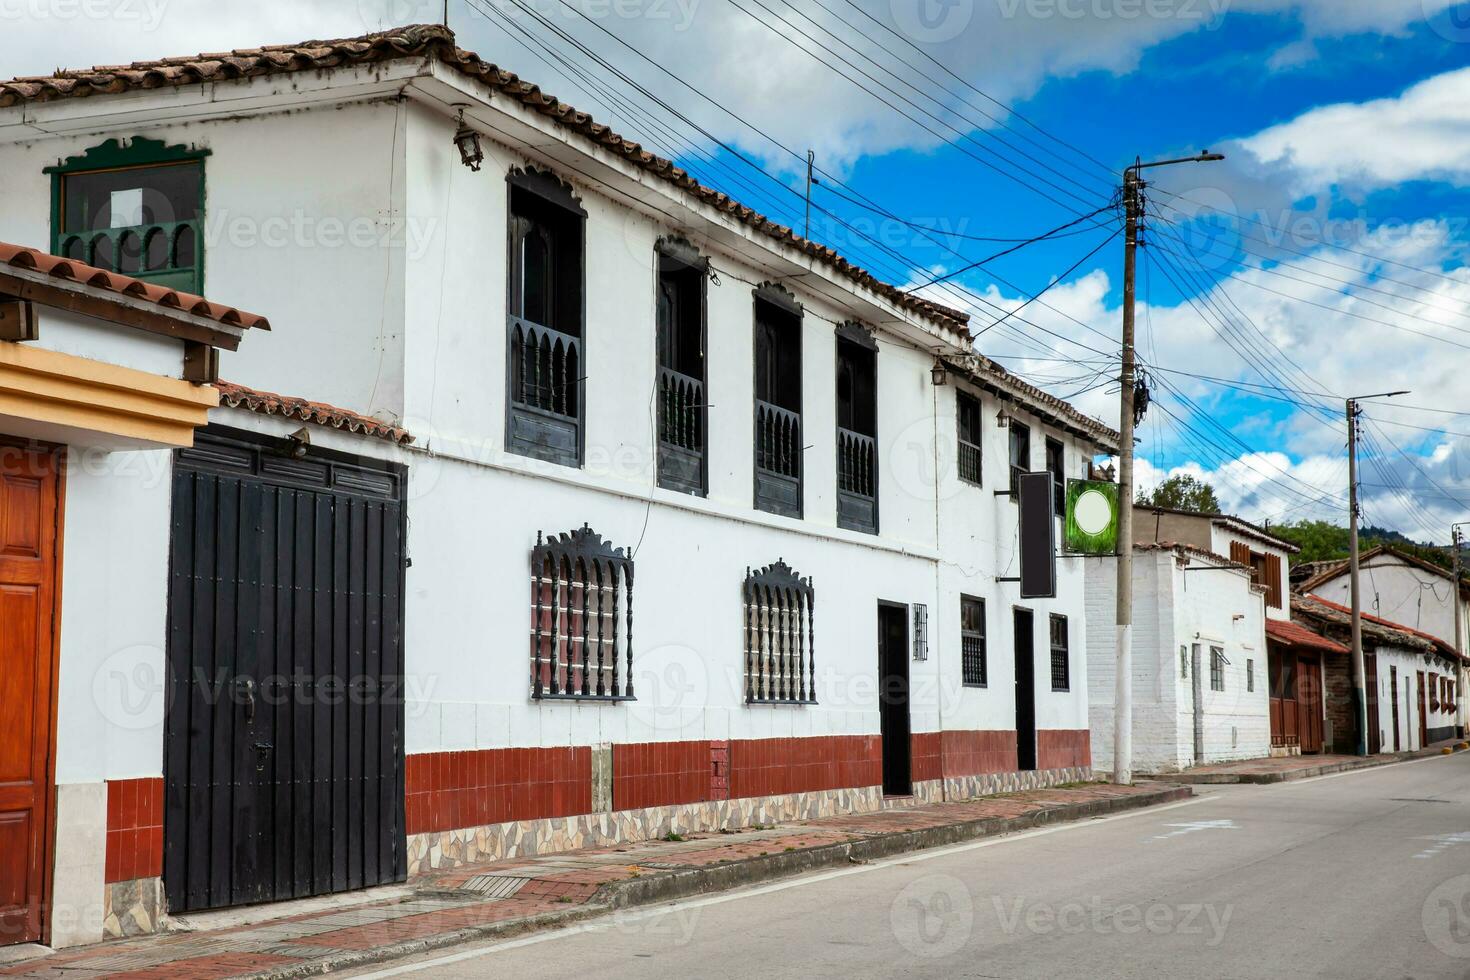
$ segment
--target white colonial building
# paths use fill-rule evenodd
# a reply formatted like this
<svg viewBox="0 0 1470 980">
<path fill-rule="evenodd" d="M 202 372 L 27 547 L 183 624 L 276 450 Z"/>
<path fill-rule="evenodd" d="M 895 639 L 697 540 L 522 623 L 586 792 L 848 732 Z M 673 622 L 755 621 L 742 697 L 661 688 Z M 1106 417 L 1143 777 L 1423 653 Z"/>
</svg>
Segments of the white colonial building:
<svg viewBox="0 0 1470 980">
<path fill-rule="evenodd" d="M 43 939 L 72 942 L 155 927 L 164 911 L 212 908 L 365 887 L 433 866 L 571 845 L 881 806 L 885 796 L 934 799 L 1074 780 L 1090 773 L 1083 559 L 1060 559 L 1055 599 L 1019 599 L 1013 471 L 1082 477 L 1117 434 L 973 353 L 965 316 L 913 297 L 717 193 L 504 70 L 459 49 L 443 27 L 415 27 L 362 38 L 185 58 L 0 83 L 1 237 L 152 283 L 188 309 L 202 291 L 268 314 L 274 330 L 204 365 L 224 400 L 190 448 L 140 459 L 123 447 L 110 458 L 108 488 L 67 509 L 94 601 L 63 626 L 57 685 L 33 709 L 59 712 L 54 753 L 37 778 L 58 789 L 45 825 L 69 828 L 35 867 L 81 867 L 70 880 L 104 891 L 104 922 L 64 934 L 48 915 L 36 919 Z"/>
<path fill-rule="evenodd" d="M 1135 544 L 1133 560 L 1133 614 L 1132 737 L 1134 770 L 1143 773 L 1172 773 L 1193 765 L 1268 756 L 1271 748 L 1265 634 L 1266 589 L 1255 584 L 1253 568 L 1187 544 Z M 1116 559 L 1091 562 L 1087 572 L 1089 709 L 1093 763 L 1101 770 L 1113 766 L 1116 645 L 1112 617 L 1116 602 Z M 1136 508 L 1135 522 L 1145 518 Z"/>
</svg>

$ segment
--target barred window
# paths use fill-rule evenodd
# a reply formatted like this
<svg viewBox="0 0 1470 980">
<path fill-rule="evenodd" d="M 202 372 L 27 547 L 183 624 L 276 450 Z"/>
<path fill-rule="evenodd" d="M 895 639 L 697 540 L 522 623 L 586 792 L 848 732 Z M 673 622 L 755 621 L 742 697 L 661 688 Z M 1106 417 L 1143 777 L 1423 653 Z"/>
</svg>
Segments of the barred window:
<svg viewBox="0 0 1470 980">
<path fill-rule="evenodd" d="M 961 480 L 979 486 L 982 482 L 981 417 L 981 406 L 977 398 L 962 391 L 956 391 L 957 428 L 957 461 L 958 475 Z"/>
<path fill-rule="evenodd" d="M 1068 632 L 1068 619 L 1064 616 L 1053 614 L 1050 619 L 1051 678 L 1053 691 L 1066 691 L 1070 689 L 1070 674 Z"/>
<path fill-rule="evenodd" d="M 801 577 L 782 561 L 772 564 L 753 572 L 748 568 L 743 590 L 745 643 L 744 677 L 746 702 L 750 704 L 816 704 L 814 666 L 813 589 L 811 579 Z"/>
<path fill-rule="evenodd" d="M 1053 475 L 1053 502 L 1055 514 L 1059 516 L 1065 516 L 1066 481 L 1064 444 L 1057 440 L 1049 438 L 1045 441 L 1047 470 Z"/>
<path fill-rule="evenodd" d="M 1014 503 L 1019 501 L 1018 486 L 1019 477 L 1030 471 L 1030 428 L 1012 418 L 1008 424 L 1009 432 L 1010 500 Z"/>
<path fill-rule="evenodd" d="M 1224 668 L 1226 661 L 1222 647 L 1211 647 L 1210 687 L 1212 691 L 1225 691 Z"/>
<path fill-rule="evenodd" d="M 532 694 L 535 699 L 630 700 L 634 698 L 632 675 L 633 563 L 622 548 L 614 548 L 584 524 L 583 528 L 544 540 L 540 534 L 531 554 L 532 586 Z"/>
<path fill-rule="evenodd" d="M 1253 659 L 1247 659 L 1246 667 L 1247 691 L 1252 693 L 1255 689 L 1254 682 L 1254 663 Z"/>
<path fill-rule="evenodd" d="M 1189 651 L 1187 646 L 1181 644 L 1180 649 L 1180 675 L 1181 679 L 1187 679 L 1189 675 Z"/>
<path fill-rule="evenodd" d="M 969 687 L 986 687 L 988 682 L 985 609 L 984 599 L 961 595 L 961 628 L 962 684 Z"/>
</svg>

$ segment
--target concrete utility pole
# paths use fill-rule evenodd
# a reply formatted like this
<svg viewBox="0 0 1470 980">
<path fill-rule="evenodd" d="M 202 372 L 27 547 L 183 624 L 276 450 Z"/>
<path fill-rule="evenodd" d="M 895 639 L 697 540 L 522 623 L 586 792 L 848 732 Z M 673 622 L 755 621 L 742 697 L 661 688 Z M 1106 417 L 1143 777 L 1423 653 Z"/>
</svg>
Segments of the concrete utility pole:
<svg viewBox="0 0 1470 980">
<path fill-rule="evenodd" d="M 1145 215 L 1142 170 L 1184 163 L 1223 161 L 1224 155 L 1205 152 L 1194 157 L 1145 163 L 1138 159 L 1125 171 L 1123 193 L 1126 220 L 1121 369 L 1118 530 L 1114 752 L 1114 782 L 1120 784 L 1131 784 L 1132 658 L 1131 640 L 1132 606 L 1134 455 L 1136 360 L 1135 342 L 1137 249 Z"/>
<path fill-rule="evenodd" d="M 1371 398 L 1395 397 L 1409 392 L 1399 391 L 1346 399 L 1348 431 L 1349 505 L 1350 512 L 1349 535 L 1350 560 L 1351 649 L 1357 734 L 1356 755 L 1367 756 L 1367 699 L 1364 654 L 1362 645 L 1358 525 L 1360 513 L 1358 498 L 1357 462 L 1358 418 L 1361 412 L 1357 402 Z"/>
<path fill-rule="evenodd" d="M 1452 525 L 1453 570 L 1451 596 L 1454 614 L 1454 648 L 1458 657 L 1464 658 L 1462 595 L 1461 597 L 1461 545 L 1460 528 L 1468 522 L 1459 522 Z M 1464 689 L 1465 669 L 1463 659 L 1456 665 L 1456 714 L 1460 737 L 1464 737 L 1467 724 L 1467 699 Z"/>
</svg>

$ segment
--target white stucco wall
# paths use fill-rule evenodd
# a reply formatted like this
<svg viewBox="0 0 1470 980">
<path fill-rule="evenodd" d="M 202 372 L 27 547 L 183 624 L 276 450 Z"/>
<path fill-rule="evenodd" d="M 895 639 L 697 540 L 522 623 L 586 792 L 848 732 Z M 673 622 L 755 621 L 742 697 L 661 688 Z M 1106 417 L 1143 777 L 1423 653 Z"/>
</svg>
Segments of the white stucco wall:
<svg viewBox="0 0 1470 980">
<path fill-rule="evenodd" d="M 1167 772 L 1194 764 L 1193 680 L 1180 669 L 1181 647 L 1191 661 L 1191 675 L 1198 645 L 1204 730 L 1203 755 L 1206 763 L 1266 756 L 1270 749 L 1268 677 L 1264 637 L 1264 603 L 1243 571 L 1216 566 L 1194 558 L 1182 568 L 1173 551 L 1135 551 L 1134 574 L 1133 719 L 1133 762 L 1136 772 Z M 1111 768 L 1116 645 L 1112 625 L 1100 615 L 1116 601 L 1116 573 L 1111 560 L 1088 572 L 1088 605 L 1096 611 L 1089 617 L 1090 703 L 1094 766 Z M 1210 689 L 1211 647 L 1221 647 L 1226 658 L 1223 691 Z M 1248 685 L 1248 664 L 1253 665 L 1254 685 Z"/>
</svg>

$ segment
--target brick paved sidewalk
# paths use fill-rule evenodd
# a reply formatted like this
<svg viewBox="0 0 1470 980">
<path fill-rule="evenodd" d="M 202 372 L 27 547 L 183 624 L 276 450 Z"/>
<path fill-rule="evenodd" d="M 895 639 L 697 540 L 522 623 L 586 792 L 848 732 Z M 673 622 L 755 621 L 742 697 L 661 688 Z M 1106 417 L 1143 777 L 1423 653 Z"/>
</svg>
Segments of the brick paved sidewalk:
<svg viewBox="0 0 1470 980">
<path fill-rule="evenodd" d="M 493 935 L 558 925 L 625 906 L 661 901 L 933 846 L 1182 799 L 1192 794 L 1189 788 L 1149 783 L 1124 787 L 1095 784 L 1013 794 L 960 803 L 901 807 L 878 812 L 752 829 L 514 859 L 432 873 L 412 880 L 416 892 L 408 897 L 303 914 L 208 932 L 179 932 L 88 946 L 0 968 L 0 976 L 55 977 L 70 980 L 98 977 L 288 977 L 313 975 Z"/>
<path fill-rule="evenodd" d="M 1328 754 L 1245 760 L 1194 767 L 1181 773 L 1164 775 L 1160 779 L 1176 783 L 1204 784 L 1243 783 L 1274 783 L 1351 770 L 1387 765 L 1411 759 L 1443 754 L 1443 749 L 1463 744 L 1458 740 L 1447 740 L 1412 752 L 1384 753 L 1366 757 Z"/>
</svg>

